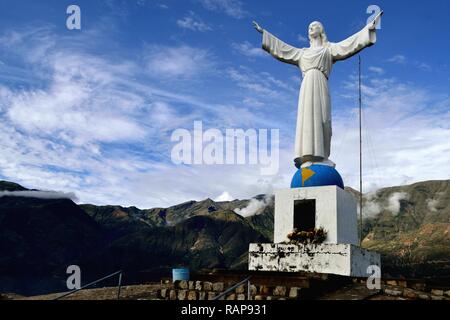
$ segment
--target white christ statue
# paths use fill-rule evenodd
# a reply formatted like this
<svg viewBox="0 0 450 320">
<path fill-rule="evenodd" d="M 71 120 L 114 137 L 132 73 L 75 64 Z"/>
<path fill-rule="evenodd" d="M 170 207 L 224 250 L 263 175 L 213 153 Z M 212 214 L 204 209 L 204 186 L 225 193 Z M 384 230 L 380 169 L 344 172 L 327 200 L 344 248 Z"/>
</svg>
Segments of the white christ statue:
<svg viewBox="0 0 450 320">
<path fill-rule="evenodd" d="M 299 96 L 295 143 L 295 151 L 294 160 L 297 168 L 308 166 L 315 163 L 329 165 L 334 167 L 334 163 L 329 160 L 332 131 L 331 118 L 331 105 L 328 84 L 328 80 L 332 67 L 335 62 L 349 58 L 365 48 L 372 45 L 376 42 L 376 27 L 383 12 L 379 13 L 373 21 L 364 27 L 361 31 L 338 43 L 333 43 L 328 41 L 323 25 L 316 20 L 309 25 L 308 33 L 311 47 L 305 48 L 296 48 L 280 40 L 264 29 L 258 23 L 253 22 L 255 29 L 263 34 L 262 45 L 263 49 L 279 60 L 299 67 L 302 73 L 303 79 L 301 84 Z"/>
</svg>

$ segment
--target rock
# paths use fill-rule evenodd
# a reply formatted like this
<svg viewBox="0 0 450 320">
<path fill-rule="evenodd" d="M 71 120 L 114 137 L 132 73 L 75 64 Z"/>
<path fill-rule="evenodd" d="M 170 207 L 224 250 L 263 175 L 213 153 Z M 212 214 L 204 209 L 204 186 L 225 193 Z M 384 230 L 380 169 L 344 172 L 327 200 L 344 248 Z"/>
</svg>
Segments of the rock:
<svg viewBox="0 0 450 320">
<path fill-rule="evenodd" d="M 274 297 L 270 296 L 268 296 L 267 295 L 266 300 L 273 300 Z"/>
<path fill-rule="evenodd" d="M 170 290 L 169 295 L 169 299 L 171 300 L 175 300 L 177 299 L 177 295 L 176 290 L 172 290 L 174 289 Z"/>
<path fill-rule="evenodd" d="M 426 287 L 426 284 L 424 283 L 414 283 L 411 287 L 416 290 L 421 291 L 425 291 Z"/>
<path fill-rule="evenodd" d="M 250 285 L 250 292 L 252 296 L 255 296 L 257 293 L 257 287 L 254 285 Z"/>
<path fill-rule="evenodd" d="M 422 300 L 429 300 L 431 299 L 429 295 L 427 294 L 418 294 L 418 298 Z"/>
<path fill-rule="evenodd" d="M 188 286 L 188 281 L 184 280 L 182 280 L 178 282 L 178 288 L 181 289 L 185 290 L 188 289 L 189 285 Z"/>
<path fill-rule="evenodd" d="M 439 296 L 431 295 L 431 299 L 434 300 L 444 300 L 444 297 L 443 296 Z"/>
<path fill-rule="evenodd" d="M 273 291 L 273 295 L 278 296 L 285 296 L 287 290 L 285 286 L 276 286 L 274 290 Z"/>
<path fill-rule="evenodd" d="M 166 298 L 167 293 L 167 289 L 160 289 L 159 292 L 159 296 L 164 299 Z"/>
<path fill-rule="evenodd" d="M 187 296 L 187 300 L 197 300 L 197 292 L 195 291 L 189 291 Z"/>
<path fill-rule="evenodd" d="M 263 295 L 270 295 L 272 292 L 272 288 L 267 286 L 261 286 L 260 289 L 260 293 Z"/>
<path fill-rule="evenodd" d="M 405 289 L 403 292 L 403 296 L 410 299 L 417 299 L 418 297 L 418 293 L 413 290 L 409 289 Z"/>
<path fill-rule="evenodd" d="M 243 294 L 238 294 L 237 296 L 237 300 L 246 300 L 246 296 Z"/>
<path fill-rule="evenodd" d="M 236 288 L 236 292 L 237 294 L 244 293 L 245 291 L 245 287 L 246 286 L 242 285 Z"/>
<path fill-rule="evenodd" d="M 195 288 L 195 282 L 194 281 L 190 281 L 189 280 L 188 285 L 189 290 L 194 290 Z"/>
<path fill-rule="evenodd" d="M 211 282 L 203 282 L 203 290 L 208 291 L 212 291 L 212 286 L 213 286 Z"/>
<path fill-rule="evenodd" d="M 297 299 L 301 298 L 300 297 L 301 288 L 295 287 L 291 287 L 289 293 L 289 298 Z"/>
<path fill-rule="evenodd" d="M 448 290 L 444 292 L 444 295 L 448 297 L 450 297 L 450 290 Z"/>
<path fill-rule="evenodd" d="M 185 300 L 186 298 L 187 290 L 179 290 L 178 293 L 178 300 Z"/>
<path fill-rule="evenodd" d="M 398 286 L 405 288 L 407 288 L 407 281 L 405 280 L 398 280 Z"/>
<path fill-rule="evenodd" d="M 201 291 L 202 289 L 202 282 L 200 281 L 196 281 L 195 284 L 195 290 Z"/>
<path fill-rule="evenodd" d="M 432 289 L 431 292 L 432 295 L 438 296 L 442 296 L 444 295 L 444 291 L 439 289 Z"/>
<path fill-rule="evenodd" d="M 199 294 L 198 300 L 206 300 L 206 292 L 204 291 L 200 291 Z"/>
<path fill-rule="evenodd" d="M 387 280 L 386 283 L 387 285 L 396 286 L 397 286 L 397 281 L 395 280 Z"/>
<path fill-rule="evenodd" d="M 255 295 L 254 300 L 263 300 L 263 296 L 259 295 Z"/>
<path fill-rule="evenodd" d="M 398 290 L 390 289 L 384 289 L 384 292 L 389 295 L 394 296 L 400 296 L 402 295 L 402 291 Z"/>
<path fill-rule="evenodd" d="M 226 300 L 236 300 L 236 295 L 235 294 L 231 294 L 227 296 Z"/>
<path fill-rule="evenodd" d="M 207 295 L 208 299 L 207 297 L 207 300 L 213 300 L 215 298 L 216 294 L 215 292 L 208 292 Z"/>
<path fill-rule="evenodd" d="M 224 283 L 222 282 L 216 282 L 218 283 L 213 283 L 212 287 L 213 291 L 217 292 L 221 292 L 224 291 Z"/>
</svg>

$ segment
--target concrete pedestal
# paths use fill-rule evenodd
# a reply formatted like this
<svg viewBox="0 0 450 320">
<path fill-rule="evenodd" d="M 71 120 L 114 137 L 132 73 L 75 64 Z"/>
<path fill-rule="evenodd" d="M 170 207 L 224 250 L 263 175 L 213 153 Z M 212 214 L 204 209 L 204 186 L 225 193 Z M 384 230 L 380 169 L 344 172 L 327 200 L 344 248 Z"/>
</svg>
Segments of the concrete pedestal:
<svg viewBox="0 0 450 320">
<path fill-rule="evenodd" d="M 323 186 L 319 187 L 308 187 L 300 188 L 275 190 L 275 197 L 274 230 L 274 242 L 277 243 L 287 241 L 287 235 L 296 227 L 301 230 L 303 230 L 301 223 L 297 226 L 294 224 L 296 215 L 312 214 L 315 222 L 313 227 L 318 228 L 323 227 L 327 233 L 327 237 L 324 243 L 341 243 L 358 245 L 357 215 L 356 202 L 352 195 L 348 192 L 336 186 Z M 302 202 L 311 202 L 314 207 L 312 212 L 302 208 Z"/>
<path fill-rule="evenodd" d="M 249 270 L 292 272 L 303 271 L 319 273 L 328 273 L 346 276 L 363 277 L 368 277 L 367 268 L 372 265 L 381 266 L 379 254 L 360 248 L 358 238 L 356 201 L 350 193 L 336 186 L 320 186 L 318 187 L 307 187 L 276 190 L 275 195 L 274 234 L 274 244 L 250 244 L 249 253 Z M 306 231 L 322 227 L 328 234 L 323 244 L 294 244 L 288 243 L 287 235 L 292 232 L 294 228 L 300 231 Z"/>
<path fill-rule="evenodd" d="M 309 272 L 334 274 L 338 275 L 358 277 L 368 277 L 372 273 L 367 273 L 367 268 L 372 265 L 381 266 L 380 257 L 378 253 L 368 251 L 350 244 L 250 244 L 249 253 L 249 270 L 256 271 L 269 271 L 292 272 L 304 271 Z"/>
</svg>

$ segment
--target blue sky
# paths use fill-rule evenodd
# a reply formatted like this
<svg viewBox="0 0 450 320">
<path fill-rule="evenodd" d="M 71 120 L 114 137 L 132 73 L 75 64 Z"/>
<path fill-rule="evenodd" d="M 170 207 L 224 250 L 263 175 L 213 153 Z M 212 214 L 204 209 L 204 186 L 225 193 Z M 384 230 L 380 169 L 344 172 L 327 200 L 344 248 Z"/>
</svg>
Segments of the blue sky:
<svg viewBox="0 0 450 320">
<path fill-rule="evenodd" d="M 142 207 L 166 206 L 193 199 L 211 198 L 216 199 L 244 198 L 288 186 L 293 173 L 292 158 L 300 74 L 298 69 L 275 60 L 261 49 L 261 36 L 252 28 L 251 21 L 256 20 L 265 28 L 286 42 L 299 47 L 308 46 L 306 28 L 313 19 L 323 22 L 329 41 L 337 42 L 361 29 L 369 16 L 365 10 L 371 3 L 380 6 L 385 12 L 375 45 L 362 52 L 364 107 L 364 190 L 425 180 L 450 178 L 450 68 L 448 60 L 450 21 L 447 17 L 450 7 L 447 1 L 323 1 L 318 4 L 311 1 L 251 1 L 225 0 L 152 1 L 148 0 L 108 1 L 38 1 L 2 0 L 0 8 L 0 178 L 21 183 L 28 187 L 76 193 L 79 202 L 131 205 Z M 178 128 L 192 129 L 194 120 L 201 120 L 206 128 L 280 128 L 280 171 L 272 176 L 261 176 L 257 165 L 197 166 L 175 165 L 170 161 L 171 132 Z M 333 115 L 332 159 L 348 185 L 357 187 L 358 178 L 357 91 L 357 56 L 334 65 L 330 80 Z M 66 9 L 72 3 L 81 7 L 82 30 L 66 29 Z"/>
</svg>

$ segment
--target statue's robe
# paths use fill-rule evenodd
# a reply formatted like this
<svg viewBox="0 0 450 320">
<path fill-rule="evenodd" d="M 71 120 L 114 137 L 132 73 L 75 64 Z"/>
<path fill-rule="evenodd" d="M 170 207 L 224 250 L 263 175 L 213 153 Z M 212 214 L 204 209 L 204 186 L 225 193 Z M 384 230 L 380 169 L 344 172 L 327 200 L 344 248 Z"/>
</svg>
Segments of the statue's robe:
<svg viewBox="0 0 450 320">
<path fill-rule="evenodd" d="M 326 42 L 323 47 L 315 48 L 297 48 L 283 42 L 264 29 L 262 48 L 279 60 L 299 67 L 302 71 L 303 79 L 301 84 L 298 102 L 298 113 L 297 118 L 294 159 L 301 158 L 301 162 L 318 160 L 319 162 L 328 160 L 330 153 L 330 145 L 332 132 L 331 119 L 331 104 L 328 85 L 328 80 L 333 64 L 337 61 L 346 59 L 357 53 L 366 47 L 372 45 L 376 42 L 376 35 L 375 30 L 370 30 L 368 25 L 360 31 L 339 43 Z"/>
</svg>

